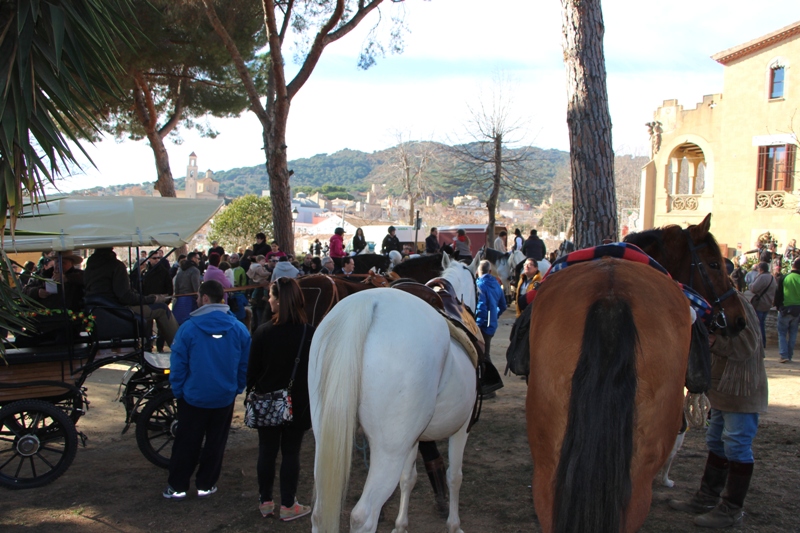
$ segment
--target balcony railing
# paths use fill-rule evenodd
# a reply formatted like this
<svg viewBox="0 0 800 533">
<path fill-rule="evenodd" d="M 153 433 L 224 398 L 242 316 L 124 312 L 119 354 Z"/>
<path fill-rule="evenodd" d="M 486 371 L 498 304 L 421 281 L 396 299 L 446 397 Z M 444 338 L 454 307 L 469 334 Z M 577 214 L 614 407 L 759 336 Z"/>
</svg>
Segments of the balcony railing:
<svg viewBox="0 0 800 533">
<path fill-rule="evenodd" d="M 696 195 L 685 194 L 681 195 L 670 195 L 670 211 L 694 211 L 698 209 L 699 199 L 701 195 Z"/>
<path fill-rule="evenodd" d="M 782 209 L 786 207 L 787 200 L 785 191 L 758 191 L 756 194 L 756 209 L 766 209 L 773 208 Z"/>
</svg>

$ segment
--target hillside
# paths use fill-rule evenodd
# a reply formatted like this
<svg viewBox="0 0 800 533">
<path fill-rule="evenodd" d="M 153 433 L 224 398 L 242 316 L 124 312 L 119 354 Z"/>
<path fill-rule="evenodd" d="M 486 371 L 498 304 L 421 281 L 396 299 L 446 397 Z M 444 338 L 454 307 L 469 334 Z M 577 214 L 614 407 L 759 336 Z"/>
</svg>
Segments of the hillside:
<svg viewBox="0 0 800 533">
<path fill-rule="evenodd" d="M 400 193 L 400 189 L 392 184 L 393 163 L 397 158 L 397 147 L 369 153 L 347 149 L 331 154 L 319 154 L 309 158 L 296 159 L 289 162 L 289 169 L 293 171 L 291 182 L 293 188 L 318 189 L 326 185 L 343 187 L 352 193 L 367 191 L 372 183 L 386 184 L 390 192 Z M 569 153 L 562 151 L 527 147 L 528 157 L 525 163 L 513 171 L 525 190 L 503 195 L 504 199 L 509 196 L 521 197 L 534 203 L 538 203 L 549 194 L 553 180 L 559 172 L 569 172 Z M 419 143 L 436 154 L 435 161 L 424 175 L 431 194 L 444 198 L 467 193 L 481 193 L 481 187 L 457 175 L 458 162 L 447 146 L 434 143 Z M 229 197 L 236 197 L 248 194 L 258 194 L 270 188 L 265 166 L 259 165 L 214 172 L 214 177 L 220 184 L 220 192 Z M 92 194 L 102 193 L 117 194 L 136 185 L 129 184 L 104 188 L 100 187 L 78 192 Z M 175 179 L 176 191 L 185 188 L 184 177 Z M 510 152 L 517 153 L 524 149 L 517 149 Z"/>
</svg>

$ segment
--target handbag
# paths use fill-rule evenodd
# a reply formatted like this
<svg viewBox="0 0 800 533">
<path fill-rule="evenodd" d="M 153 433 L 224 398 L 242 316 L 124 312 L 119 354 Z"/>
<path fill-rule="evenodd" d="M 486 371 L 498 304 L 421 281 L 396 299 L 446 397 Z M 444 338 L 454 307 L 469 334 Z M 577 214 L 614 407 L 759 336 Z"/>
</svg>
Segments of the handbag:
<svg viewBox="0 0 800 533">
<path fill-rule="evenodd" d="M 245 399 L 245 414 L 244 421 L 246 426 L 252 428 L 281 426 L 292 421 L 293 417 L 291 391 L 306 337 L 307 325 L 304 325 L 303 334 L 294 365 L 290 380 L 287 388 L 265 393 L 258 393 L 250 390 Z M 266 375 L 267 369 L 262 376 Z"/>
</svg>

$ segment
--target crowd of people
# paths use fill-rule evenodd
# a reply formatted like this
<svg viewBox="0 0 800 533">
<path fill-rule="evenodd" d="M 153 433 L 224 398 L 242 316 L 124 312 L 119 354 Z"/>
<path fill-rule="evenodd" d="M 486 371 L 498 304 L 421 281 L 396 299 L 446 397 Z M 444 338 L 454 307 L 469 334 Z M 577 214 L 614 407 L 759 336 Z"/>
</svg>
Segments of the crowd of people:
<svg viewBox="0 0 800 533">
<path fill-rule="evenodd" d="M 344 230 L 338 227 L 328 243 L 325 256 L 320 241 L 314 241 L 308 254 L 299 262 L 260 232 L 250 248 L 229 254 L 215 241 L 207 251 L 194 250 L 170 264 L 161 249 L 141 253 L 129 270 L 110 247 L 97 249 L 86 260 L 77 253 L 43 254 L 38 264 L 26 263 L 20 275 L 26 295 L 46 306 L 80 310 L 85 303 L 116 304 L 158 325 L 157 350 L 169 344 L 171 353 L 170 385 L 178 402 L 179 424 L 170 463 L 168 485 L 162 496 L 169 499 L 185 499 L 193 474 L 198 497 L 208 497 L 216 492 L 236 397 L 246 389 L 260 393 L 281 389 L 292 383 L 294 419 L 281 427 L 258 428 L 259 453 L 256 466 L 260 498 L 257 506 L 263 516 L 277 516 L 286 522 L 307 515 L 311 509 L 297 501 L 301 443 L 311 425 L 307 378 L 309 346 L 315 330 L 305 316 L 303 294 L 295 278 L 316 273 L 352 276 L 355 264 L 353 256 L 368 247 L 360 227 L 348 246 L 344 241 Z M 747 316 L 748 328 L 735 338 L 709 335 L 712 363 L 711 417 L 707 432 L 708 459 L 699 490 L 691 500 L 670 502 L 675 509 L 701 514 L 694 522 L 709 527 L 722 527 L 739 523 L 753 468 L 752 443 L 758 428 L 758 416 L 766 407 L 766 375 L 763 362 L 766 343 L 766 319 L 772 307 L 777 309 L 780 363 L 792 363 L 800 318 L 800 253 L 792 240 L 781 255 L 773 241 L 752 251 L 759 259 L 747 273 L 742 262 L 727 266 Z M 507 232 L 501 231 L 493 244 L 498 251 L 521 251 L 526 257 L 515 285 L 514 303 L 517 317 L 529 306 L 542 275 L 538 267 L 548 251 L 534 229 L 525 239 L 518 228 L 509 244 Z M 491 361 L 491 344 L 508 302 L 488 260 L 478 262 L 476 322 L 482 333 L 486 361 Z M 473 257 L 469 236 L 460 229 L 450 244 L 458 259 L 471 264 Z M 380 249 L 381 253 L 403 252 L 394 227 L 390 227 Z M 442 249 L 437 228 L 432 228 L 425 242 L 425 254 L 439 253 Z M 282 456 L 279 478 L 280 508 L 276 504 L 274 484 L 278 451 Z"/>
</svg>

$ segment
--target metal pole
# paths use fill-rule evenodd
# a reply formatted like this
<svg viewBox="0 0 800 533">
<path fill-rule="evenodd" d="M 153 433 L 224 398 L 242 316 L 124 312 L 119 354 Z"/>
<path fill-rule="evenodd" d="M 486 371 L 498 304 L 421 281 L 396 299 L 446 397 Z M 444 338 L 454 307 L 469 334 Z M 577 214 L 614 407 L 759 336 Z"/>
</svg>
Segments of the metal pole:
<svg viewBox="0 0 800 533">
<path fill-rule="evenodd" d="M 419 225 L 420 227 L 419 220 L 419 215 L 420 211 L 416 209 L 415 226 L 415 234 L 414 253 L 418 253 L 418 239 Z"/>
</svg>

